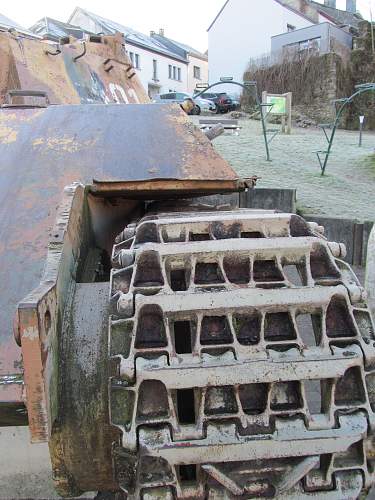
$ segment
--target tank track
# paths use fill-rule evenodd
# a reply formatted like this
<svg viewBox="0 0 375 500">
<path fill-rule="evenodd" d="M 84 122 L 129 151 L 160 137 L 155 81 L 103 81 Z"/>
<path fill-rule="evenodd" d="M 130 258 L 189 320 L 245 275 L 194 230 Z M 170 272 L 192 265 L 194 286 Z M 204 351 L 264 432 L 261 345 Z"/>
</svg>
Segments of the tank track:
<svg viewBox="0 0 375 500">
<path fill-rule="evenodd" d="M 172 213 L 149 216 L 125 228 L 113 249 L 111 283 L 112 316 L 110 320 L 109 349 L 113 365 L 110 386 L 110 420 L 122 433 L 121 442 L 113 445 L 114 466 L 119 487 L 133 499 L 215 499 L 259 498 L 298 499 L 355 499 L 373 484 L 374 449 L 372 445 L 375 402 L 375 369 L 374 326 L 365 302 L 364 292 L 349 266 L 342 259 L 345 249 L 342 245 L 325 241 L 322 228 L 295 215 L 253 210 L 235 210 L 226 212 Z"/>
</svg>

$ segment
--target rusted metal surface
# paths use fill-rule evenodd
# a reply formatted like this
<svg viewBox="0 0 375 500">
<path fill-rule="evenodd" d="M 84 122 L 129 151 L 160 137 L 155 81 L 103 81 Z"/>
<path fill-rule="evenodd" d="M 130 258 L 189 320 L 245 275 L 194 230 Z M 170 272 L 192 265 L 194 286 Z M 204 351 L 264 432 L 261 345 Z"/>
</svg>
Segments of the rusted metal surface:
<svg viewBox="0 0 375 500">
<path fill-rule="evenodd" d="M 122 431 L 121 441 L 114 452 L 120 486 L 132 498 L 242 498 L 255 497 L 340 499 L 355 498 L 373 483 L 372 467 L 366 462 L 373 458 L 372 435 L 375 373 L 374 324 L 364 301 L 363 289 L 349 267 L 340 259 L 345 253 L 344 246 L 322 239 L 322 228 L 305 222 L 299 216 L 261 211 L 238 210 L 231 212 L 152 215 L 124 230 L 114 247 L 112 259 L 115 266 L 111 279 L 113 317 L 110 321 L 110 353 L 117 366 L 110 388 L 111 422 Z M 130 469 L 128 457 L 136 455 Z"/>
<path fill-rule="evenodd" d="M 46 269 L 40 286 L 20 303 L 20 333 L 25 359 L 30 427 L 35 440 L 49 440 L 56 487 L 62 495 L 77 495 L 86 490 L 121 488 L 130 492 L 130 498 L 142 498 L 142 494 L 160 498 L 204 498 L 225 492 L 227 499 L 252 493 L 285 498 L 350 498 L 373 482 L 364 457 L 372 458 L 371 427 L 375 391 L 373 323 L 366 308 L 361 287 L 347 265 L 338 258 L 344 254 L 344 246 L 321 239 L 321 228 L 294 215 L 242 210 L 230 212 L 154 214 L 139 223 L 138 200 L 123 208 L 123 222 L 131 214 L 135 223 L 128 224 L 115 245 L 112 258 L 117 268 L 112 275 L 112 317 L 105 298 L 110 283 L 81 283 L 78 268 L 84 258 L 83 243 L 91 240 L 87 223 L 93 228 L 121 202 L 117 198 L 100 199 L 78 185 L 67 189 L 53 233 L 58 239 L 50 243 Z M 109 420 L 107 383 L 112 371 Z M 110 319 L 110 342 L 107 354 L 107 323 Z M 106 360 L 108 353 L 114 362 L 113 368 Z"/>
<path fill-rule="evenodd" d="M 20 375 L 20 354 L 11 338 L 12 325 L 16 304 L 39 284 L 49 238 L 64 187 L 77 180 L 89 185 L 96 178 L 93 191 L 101 195 L 105 191 L 116 194 L 119 182 L 125 180 L 131 184 L 128 190 L 120 186 L 128 197 L 138 181 L 142 181 L 132 197 L 144 199 L 160 191 L 165 196 L 174 189 L 175 194 L 234 191 L 245 188 L 226 162 L 216 154 L 208 140 L 188 122 L 187 118 L 178 106 L 152 105 L 82 105 L 56 106 L 40 109 L 4 108 L 0 110 L 0 186 L 1 218 L 0 275 L 8 287 L 1 293 L 0 322 L 0 375 Z M 22 384 L 0 384 L 0 400 L 22 402 Z M 22 277 L 13 271 L 22 268 Z M 168 147 L 174 143 L 173 151 Z M 178 184 L 178 180 L 189 182 Z M 52 242 L 56 238 L 52 232 Z"/>
<path fill-rule="evenodd" d="M 94 482 L 98 490 L 116 490 L 117 486 L 113 475 L 111 454 L 112 442 L 118 439 L 117 430 L 110 425 L 108 411 L 108 305 L 108 282 L 101 283 L 81 283 L 76 285 L 71 313 L 71 324 L 65 332 L 66 337 L 62 344 L 65 362 L 60 359 L 59 376 L 64 385 L 64 389 L 59 397 L 58 420 L 51 430 L 51 435 L 49 443 L 54 480 L 58 491 L 63 495 L 77 495 L 84 491 L 93 490 Z"/>
<path fill-rule="evenodd" d="M 92 490 L 124 490 L 130 499 L 226 499 L 256 497 L 340 499 L 357 497 L 375 481 L 372 469 L 375 396 L 375 327 L 364 300 L 365 293 L 348 265 L 343 262 L 344 246 L 322 239 L 322 228 L 291 214 L 247 210 L 183 212 L 182 202 L 168 202 L 182 213 L 163 213 L 162 203 L 150 201 L 244 190 L 256 180 L 240 180 L 200 131 L 193 126 L 178 106 L 131 104 L 147 101 L 125 54 L 122 37 L 97 37 L 47 50 L 42 42 L 14 34 L 0 35 L 0 57 L 9 69 L 0 78 L 0 90 L 27 89 L 29 95 L 14 91 L 0 112 L 0 200 L 1 204 L 0 275 L 5 285 L 0 300 L 0 345 L 10 345 L 11 319 L 19 300 L 14 333 L 22 346 L 29 427 L 33 441 L 48 441 L 56 486 L 61 495 L 71 496 Z M 12 408 L 22 414 L 23 389 L 19 358 L 14 352 L 0 350 L 0 412 L 5 403 L 8 413 L 0 423 L 7 422 Z M 52 103 L 71 102 L 70 106 L 53 106 L 27 109 L 27 98 L 45 97 Z M 64 185 L 80 181 L 64 189 L 63 201 L 56 210 Z M 107 103 L 89 107 L 80 103 Z"/>
<path fill-rule="evenodd" d="M 86 237 L 84 214 L 84 191 L 82 185 L 75 185 L 66 188 L 57 213 L 57 218 L 51 234 L 53 240 L 40 250 L 40 255 L 35 257 L 35 262 L 43 263 L 43 271 L 39 276 L 35 275 L 35 264 L 30 266 L 28 277 L 29 285 L 37 279 L 40 283 L 28 293 L 18 299 L 19 303 L 17 313 L 16 339 L 22 346 L 23 364 L 27 406 L 31 439 L 35 442 L 48 441 L 50 426 L 56 420 L 58 395 L 57 379 L 59 374 L 58 357 L 60 342 L 58 331 L 62 321 L 66 303 L 70 300 L 69 293 L 72 286 L 72 277 L 77 271 L 77 255 L 80 250 L 81 238 Z M 15 256 L 31 260 L 29 255 L 23 255 L 20 249 Z M 12 293 L 19 294 L 16 288 Z M 11 308 L 7 314 L 13 314 Z"/>
<path fill-rule="evenodd" d="M 22 159 L 35 174 L 48 179 L 51 172 L 77 176 L 72 180 L 90 182 L 94 179 L 99 183 L 113 181 L 176 180 L 227 181 L 232 182 L 234 188 L 237 176 L 227 163 L 217 154 L 208 140 L 189 120 L 177 105 L 117 105 L 93 106 L 78 105 L 49 107 L 44 109 L 2 109 L 0 115 L 0 144 L 2 156 L 0 165 L 13 170 L 18 157 Z M 20 175 L 21 165 L 16 165 Z"/>
<path fill-rule="evenodd" d="M 93 242 L 88 211 L 87 192 L 79 183 L 66 188 L 58 212 L 40 285 L 24 298 L 18 306 L 18 333 L 22 346 L 27 408 L 32 442 L 49 442 L 53 474 L 58 491 L 63 495 L 78 495 L 83 491 L 93 489 L 93 480 L 99 489 L 112 490 L 116 487 L 113 478 L 111 456 L 111 444 L 118 432 L 109 424 L 107 386 L 108 374 L 107 335 L 108 283 L 80 283 L 88 242 Z M 134 202 L 127 209 L 121 210 L 122 217 L 127 210 L 134 209 Z M 96 199 L 92 203 L 106 203 Z M 81 432 L 77 437 L 77 425 Z"/>
<path fill-rule="evenodd" d="M 124 39 L 122 35 L 89 37 L 82 42 L 71 37 L 68 42 L 58 46 L 52 45 L 42 40 L 15 32 L 0 32 L 0 59 L 2 70 L 0 76 L 0 104 L 5 101 L 7 91 L 17 89 L 45 92 L 51 104 L 108 103 L 148 103 L 149 99 L 133 69 L 131 61 L 125 52 Z"/>
<path fill-rule="evenodd" d="M 83 149 L 89 145 L 80 145 L 66 136 L 57 134 L 48 145 L 61 160 L 57 173 L 48 159 L 48 151 L 36 151 L 28 132 L 21 133 L 22 124 L 31 129 L 37 124 L 38 109 L 30 110 L 30 114 L 15 108 L 0 111 L 0 155 L 4 161 L 0 160 L 0 193 L 1 207 L 0 211 L 1 229 L 0 258 L 1 276 L 8 284 L 7 291 L 1 294 L 0 331 L 0 405 L 12 407 L 15 422 L 24 411 L 20 352 L 11 339 L 12 322 L 17 302 L 38 284 L 41 274 L 50 230 L 63 188 L 73 181 L 81 178 L 79 160 L 71 161 L 74 148 Z M 9 91 L 45 92 L 50 104 L 110 103 L 147 103 L 149 100 L 137 76 L 133 75 L 132 63 L 125 52 L 124 41 L 122 35 L 87 38 L 85 56 L 74 62 L 76 55 L 82 51 L 82 43 L 71 38 L 68 43 L 57 47 L 24 33 L 0 31 L 0 104 L 6 104 Z M 29 98 L 17 96 L 11 101 L 17 105 L 30 103 Z M 30 157 L 26 160 L 26 151 L 34 149 L 35 166 L 30 166 Z M 23 267 L 22 277 L 15 277 L 14 269 Z M 42 169 L 35 168 L 42 159 L 46 160 Z M 41 136 L 46 139 L 46 130 L 40 130 Z M 9 417 L 4 420 L 0 419 L 0 424 L 8 423 Z M 37 106 L 35 95 L 30 102 Z M 70 157 L 63 160 L 64 153 Z M 91 181 L 92 177 L 84 175 Z"/>
<path fill-rule="evenodd" d="M 158 179 L 153 180 L 106 182 L 94 181 L 93 185 L 89 190 L 94 194 L 103 194 L 109 196 L 123 195 L 131 199 L 144 199 L 148 197 L 152 200 L 170 198 L 170 199 L 177 198 L 181 199 L 182 196 L 194 196 L 207 195 L 208 193 L 217 192 L 222 194 L 227 192 L 242 191 L 255 186 L 257 178 L 231 180 L 202 180 L 198 179 L 186 180 Z"/>
</svg>

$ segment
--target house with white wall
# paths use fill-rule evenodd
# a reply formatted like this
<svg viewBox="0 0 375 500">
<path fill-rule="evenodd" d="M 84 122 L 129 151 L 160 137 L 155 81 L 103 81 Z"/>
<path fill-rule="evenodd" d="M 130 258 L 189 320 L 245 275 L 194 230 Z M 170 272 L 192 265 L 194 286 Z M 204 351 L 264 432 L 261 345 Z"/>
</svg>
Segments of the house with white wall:
<svg viewBox="0 0 375 500">
<path fill-rule="evenodd" d="M 158 93 L 175 92 L 188 92 L 194 88 L 191 75 L 194 70 L 194 65 L 198 67 L 198 58 L 200 68 L 206 65 L 205 71 L 201 69 L 203 76 L 206 76 L 208 63 L 203 54 L 199 55 L 199 52 L 178 42 L 173 41 L 164 36 L 164 32 L 160 31 L 158 35 L 153 31 L 149 36 L 81 8 L 77 7 L 69 18 L 68 23 L 79 27 L 87 32 L 96 33 L 113 34 L 117 32 L 123 33 L 125 40 L 125 47 L 137 73 L 143 85 L 151 98 Z"/>
<path fill-rule="evenodd" d="M 250 60 L 259 58 L 271 52 L 271 41 L 274 36 L 328 22 L 339 26 L 342 20 L 354 16 L 353 12 L 337 11 L 335 0 L 325 0 L 323 5 L 305 0 L 227 0 L 211 24 L 208 29 L 209 75 L 210 83 L 214 83 L 224 76 L 229 76 L 242 83 L 244 72 Z M 346 0 L 351 11 L 355 10 L 355 0 Z M 233 91 L 234 87 L 226 86 L 224 90 Z"/>
<path fill-rule="evenodd" d="M 72 14 L 67 23 L 47 17 L 42 18 L 30 28 L 32 32 L 50 41 L 57 42 L 63 37 L 72 36 L 78 39 L 82 39 L 93 34 L 101 33 L 109 35 L 119 32 L 124 35 L 125 48 L 142 83 L 151 98 L 157 93 L 178 92 L 186 92 L 193 93 L 197 83 L 208 82 L 208 59 L 207 54 L 203 54 L 192 47 L 166 37 L 163 28 L 158 32 L 152 31 L 149 36 L 130 28 L 81 8 L 77 7 Z"/>
<path fill-rule="evenodd" d="M 208 82 L 208 55 L 200 52 L 190 46 L 166 37 L 163 28 L 158 33 L 154 32 L 150 33 L 152 37 L 174 52 L 176 52 L 188 60 L 188 71 L 187 92 L 193 93 L 197 84 L 201 83 Z"/>
</svg>

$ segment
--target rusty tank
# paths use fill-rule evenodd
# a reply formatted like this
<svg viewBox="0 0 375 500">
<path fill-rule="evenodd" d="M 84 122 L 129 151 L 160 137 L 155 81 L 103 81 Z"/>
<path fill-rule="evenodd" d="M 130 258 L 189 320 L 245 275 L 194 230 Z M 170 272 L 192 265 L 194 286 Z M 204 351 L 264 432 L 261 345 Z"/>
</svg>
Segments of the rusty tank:
<svg viewBox="0 0 375 500">
<path fill-rule="evenodd" d="M 225 194 L 251 190 L 253 181 L 240 179 L 177 105 L 150 104 L 126 54 L 122 37 L 90 37 L 82 42 L 69 40 L 56 47 L 15 33 L 0 33 L 0 59 L 7 61 L 0 81 L 3 97 L 0 112 L 0 187 L 1 213 L 0 268 L 2 287 L 0 302 L 0 424 L 29 426 L 32 442 L 48 442 L 56 490 L 67 498 L 89 491 L 105 492 L 114 498 L 145 499 L 354 499 L 368 491 L 374 481 L 375 344 L 374 326 L 362 286 L 344 259 L 345 246 L 325 240 L 323 228 L 292 214 L 227 206 Z"/>
</svg>

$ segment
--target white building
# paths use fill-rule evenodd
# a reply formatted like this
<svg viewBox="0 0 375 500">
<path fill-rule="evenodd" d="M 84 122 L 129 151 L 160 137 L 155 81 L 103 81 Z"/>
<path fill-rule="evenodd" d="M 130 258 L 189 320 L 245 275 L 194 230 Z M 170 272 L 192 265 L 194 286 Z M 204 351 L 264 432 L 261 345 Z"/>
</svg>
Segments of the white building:
<svg viewBox="0 0 375 500">
<path fill-rule="evenodd" d="M 339 18 L 349 17 L 349 11 L 340 11 L 335 8 L 336 4 L 334 0 L 325 0 L 324 5 L 306 0 L 227 0 L 218 14 L 211 24 L 208 29 L 209 75 L 210 83 L 216 82 L 223 76 L 231 76 L 236 80 L 242 82 L 244 72 L 250 59 L 255 59 L 271 52 L 271 38 L 276 35 L 326 22 L 340 25 Z M 353 0 L 347 2 L 352 8 Z M 224 89 L 234 91 L 229 86 Z"/>
<path fill-rule="evenodd" d="M 187 45 L 168 38 L 164 34 L 164 30 L 160 30 L 158 34 L 154 32 L 151 35 L 153 39 L 156 39 L 169 49 L 180 54 L 180 55 L 188 60 L 187 92 L 193 93 L 197 84 L 208 82 L 208 56 Z"/>
<path fill-rule="evenodd" d="M 115 22 L 92 13 L 77 6 L 67 23 L 77 26 L 86 31 L 93 33 L 113 34 L 119 32 L 124 33 L 126 48 L 138 75 L 149 96 L 153 98 L 155 94 L 175 91 L 180 92 L 190 92 L 196 87 L 190 74 L 194 74 L 194 65 L 200 69 L 201 75 L 206 76 L 208 64 L 206 57 L 193 49 L 168 39 L 161 30 L 157 36 L 155 32 L 148 36 Z M 202 69 L 205 63 L 206 68 Z M 194 53 L 197 57 L 192 57 Z"/>
</svg>

